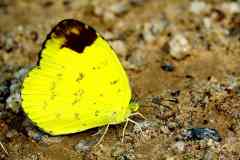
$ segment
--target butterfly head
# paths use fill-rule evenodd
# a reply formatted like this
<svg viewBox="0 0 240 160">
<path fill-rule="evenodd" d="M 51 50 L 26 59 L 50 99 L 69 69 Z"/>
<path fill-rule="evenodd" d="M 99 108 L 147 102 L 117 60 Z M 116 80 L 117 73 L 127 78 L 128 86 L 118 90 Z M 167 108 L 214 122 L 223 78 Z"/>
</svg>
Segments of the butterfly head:
<svg viewBox="0 0 240 160">
<path fill-rule="evenodd" d="M 135 102 L 130 102 L 129 107 L 131 112 L 136 112 L 139 108 L 139 104 Z"/>
</svg>

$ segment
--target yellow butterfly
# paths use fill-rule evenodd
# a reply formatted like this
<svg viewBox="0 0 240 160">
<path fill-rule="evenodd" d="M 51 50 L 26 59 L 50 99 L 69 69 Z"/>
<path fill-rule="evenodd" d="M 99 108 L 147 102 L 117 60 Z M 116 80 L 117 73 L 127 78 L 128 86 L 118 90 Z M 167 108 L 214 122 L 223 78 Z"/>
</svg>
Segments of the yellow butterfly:
<svg viewBox="0 0 240 160">
<path fill-rule="evenodd" d="M 139 104 L 131 102 L 131 90 L 129 84 L 128 78 L 114 51 L 105 39 L 91 27 L 76 20 L 70 19 L 66 19 L 57 24 L 47 36 L 40 53 L 38 63 L 27 75 L 24 80 L 21 92 L 23 109 L 26 114 L 39 128 L 52 135 L 59 135 L 80 132 L 92 128 L 106 125 L 117 124 L 127 121 L 129 116 L 139 108 Z"/>
</svg>

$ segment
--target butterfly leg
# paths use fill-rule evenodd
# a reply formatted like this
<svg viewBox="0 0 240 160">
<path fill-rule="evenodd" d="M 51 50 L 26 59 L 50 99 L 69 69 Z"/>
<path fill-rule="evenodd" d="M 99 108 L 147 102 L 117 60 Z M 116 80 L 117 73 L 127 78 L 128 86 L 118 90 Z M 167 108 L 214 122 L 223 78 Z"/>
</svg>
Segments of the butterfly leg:
<svg viewBox="0 0 240 160">
<path fill-rule="evenodd" d="M 105 129 L 103 134 L 98 141 L 95 146 L 99 145 L 103 140 L 103 139 L 107 132 L 109 128 L 110 123 L 109 125 L 108 123 Z"/>
<path fill-rule="evenodd" d="M 121 142 L 123 143 L 125 135 L 125 133 L 129 120 L 127 119 L 123 129 Z"/>
<path fill-rule="evenodd" d="M 5 153 L 7 155 L 8 155 L 8 151 L 7 150 L 2 143 L 1 141 L 0 144 L 0 145 L 2 149 Z"/>
</svg>

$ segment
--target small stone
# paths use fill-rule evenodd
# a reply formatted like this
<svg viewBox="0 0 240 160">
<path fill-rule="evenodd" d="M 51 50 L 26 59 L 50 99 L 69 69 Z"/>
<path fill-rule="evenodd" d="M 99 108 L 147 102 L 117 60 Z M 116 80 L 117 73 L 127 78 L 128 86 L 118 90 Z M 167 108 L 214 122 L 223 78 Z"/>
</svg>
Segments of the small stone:
<svg viewBox="0 0 240 160">
<path fill-rule="evenodd" d="M 44 134 L 42 138 L 41 139 L 42 142 L 48 144 L 49 145 L 57 143 L 61 143 L 63 141 L 64 137 L 60 136 L 55 137 L 49 136 Z M 41 137 L 41 134 L 40 135 Z"/>
<path fill-rule="evenodd" d="M 145 23 L 144 25 L 142 34 L 144 41 L 149 42 L 151 42 L 155 40 L 155 36 L 153 34 L 151 30 L 152 29 L 152 25 L 149 23 Z"/>
<path fill-rule="evenodd" d="M 168 25 L 170 23 L 168 21 L 162 18 L 163 19 L 159 19 L 153 20 L 152 25 L 152 29 L 151 29 L 153 34 L 155 34 L 155 35 L 162 32 Z"/>
<path fill-rule="evenodd" d="M 204 155 L 202 159 L 203 160 L 214 160 L 219 159 L 219 158 L 217 154 L 217 153 L 214 152 L 210 150 L 211 151 L 207 151 Z"/>
<path fill-rule="evenodd" d="M 179 141 L 175 143 L 173 147 L 177 149 L 180 153 L 185 151 L 185 142 L 181 141 Z"/>
<path fill-rule="evenodd" d="M 153 127 L 157 125 L 157 124 L 152 123 L 154 122 L 146 121 L 146 120 L 142 122 L 136 122 L 138 123 L 138 127 L 137 125 L 134 125 L 133 132 L 138 133 L 140 132 L 140 128 L 143 130 L 145 130 Z"/>
<path fill-rule="evenodd" d="M 11 33 L 7 33 L 5 36 L 4 43 L 4 47 L 5 51 L 9 53 L 10 52 L 15 48 L 16 48 L 16 44 L 17 45 L 15 41 L 14 42 L 14 37 Z"/>
<path fill-rule="evenodd" d="M 106 22 L 110 21 L 114 21 L 116 17 L 115 16 L 112 12 L 108 11 L 104 11 L 103 16 L 103 20 Z"/>
<path fill-rule="evenodd" d="M 126 13 L 129 9 L 129 4 L 124 2 L 120 2 L 115 4 L 114 3 L 111 7 L 110 5 L 110 10 L 116 15 L 120 15 Z"/>
<path fill-rule="evenodd" d="M 11 130 L 9 130 L 6 134 L 7 139 L 8 138 L 12 138 L 17 136 L 18 134 L 17 130 L 13 129 Z"/>
<path fill-rule="evenodd" d="M 183 135 L 184 139 L 189 140 L 198 140 L 207 139 L 211 139 L 218 142 L 221 141 L 221 138 L 217 130 L 216 129 L 208 128 L 191 128 L 184 131 Z"/>
<path fill-rule="evenodd" d="M 190 6 L 190 10 L 192 13 L 199 14 L 203 12 L 206 12 L 209 8 L 209 7 L 205 2 L 201 1 L 194 0 L 196 1 L 191 2 Z"/>
<path fill-rule="evenodd" d="M 221 9 L 227 13 L 233 14 L 236 13 L 240 13 L 240 6 L 239 2 L 224 2 L 223 4 L 222 2 Z"/>
<path fill-rule="evenodd" d="M 30 66 L 22 68 L 14 74 L 14 75 L 17 80 L 23 80 L 23 79 L 28 72 L 35 66 L 32 65 L 28 65 Z"/>
<path fill-rule="evenodd" d="M 94 10 L 93 11 L 96 16 L 102 16 L 104 12 L 104 8 L 100 7 L 94 7 Z"/>
<path fill-rule="evenodd" d="M 177 128 L 178 126 L 179 125 L 175 122 L 170 122 L 168 123 L 167 124 L 168 128 L 171 130 L 173 130 Z"/>
<path fill-rule="evenodd" d="M 144 41 L 149 43 L 154 41 L 157 37 L 158 34 L 160 33 L 167 27 L 168 23 L 165 19 L 155 19 L 153 20 L 149 21 L 151 22 L 144 23 L 143 27 L 143 31 L 142 31 L 141 35 Z"/>
<path fill-rule="evenodd" d="M 33 140 L 38 141 L 42 140 L 43 136 L 44 138 L 44 133 L 32 127 L 27 127 L 24 129 L 26 129 L 28 136 L 32 138 Z"/>
<path fill-rule="evenodd" d="M 127 48 L 125 43 L 121 40 L 117 40 L 110 42 L 110 43 L 113 48 L 117 53 L 118 54 L 122 57 L 125 58 L 127 55 Z"/>
<path fill-rule="evenodd" d="M 93 145 L 95 145 L 96 142 L 92 141 L 80 140 L 81 141 L 77 143 L 74 147 L 74 149 L 78 152 L 85 152 L 90 150 Z"/>
<path fill-rule="evenodd" d="M 169 72 L 170 72 L 174 71 L 175 67 L 171 64 L 170 63 L 166 63 L 161 66 L 161 67 L 164 71 Z"/>
<path fill-rule="evenodd" d="M 191 48 L 191 46 L 190 46 L 188 41 L 183 34 L 177 33 L 179 34 L 174 35 L 172 39 L 171 39 L 169 43 L 169 47 L 170 51 L 169 51 L 171 56 L 179 60 L 182 59 L 188 55 L 189 55 L 189 51 Z"/>
<path fill-rule="evenodd" d="M 7 99 L 6 102 L 6 108 L 11 109 L 13 112 L 18 113 L 20 109 L 21 105 L 21 96 L 20 94 L 22 85 L 22 81 L 25 76 L 27 73 L 33 66 L 28 66 L 30 67 L 23 68 L 19 70 L 19 71 L 15 73 L 15 80 L 14 78 L 11 82 L 10 89 L 10 94 Z"/>
<path fill-rule="evenodd" d="M 21 97 L 20 93 L 15 93 L 13 94 L 12 94 L 7 98 L 6 103 L 7 103 L 6 108 L 11 109 L 13 112 L 18 113 L 20 109 L 21 105 Z"/>
<path fill-rule="evenodd" d="M 100 34 L 107 40 L 113 40 L 115 37 L 113 33 L 111 32 L 109 32 L 107 31 Z"/>
<path fill-rule="evenodd" d="M 210 29 L 212 26 L 212 22 L 211 18 L 205 17 L 204 19 L 203 17 L 203 22 L 204 26 L 206 29 Z"/>
<path fill-rule="evenodd" d="M 137 69 L 135 70 L 139 69 L 145 65 L 145 55 L 139 52 L 136 52 L 132 54 L 131 55 L 128 59 L 127 63 L 126 64 L 126 68 L 131 69 Z"/>
</svg>

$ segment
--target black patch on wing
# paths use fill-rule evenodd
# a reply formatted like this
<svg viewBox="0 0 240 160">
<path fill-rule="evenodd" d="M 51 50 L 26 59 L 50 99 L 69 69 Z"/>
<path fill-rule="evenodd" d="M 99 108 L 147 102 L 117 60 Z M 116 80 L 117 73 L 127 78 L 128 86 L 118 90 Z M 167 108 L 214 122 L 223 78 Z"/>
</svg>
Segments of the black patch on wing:
<svg viewBox="0 0 240 160">
<path fill-rule="evenodd" d="M 39 54 L 39 58 L 37 64 L 39 65 L 41 57 L 41 52 L 45 47 L 46 42 L 53 37 L 58 38 L 59 36 L 59 38 L 63 37 L 65 40 L 63 44 L 62 43 L 61 48 L 65 47 L 73 50 L 79 53 L 82 53 L 86 46 L 89 46 L 96 40 L 97 36 L 96 31 L 91 27 L 77 20 L 71 19 L 65 19 L 57 24 L 51 31 L 47 36 L 45 42 L 44 40 L 43 46 Z"/>
</svg>

